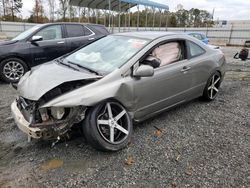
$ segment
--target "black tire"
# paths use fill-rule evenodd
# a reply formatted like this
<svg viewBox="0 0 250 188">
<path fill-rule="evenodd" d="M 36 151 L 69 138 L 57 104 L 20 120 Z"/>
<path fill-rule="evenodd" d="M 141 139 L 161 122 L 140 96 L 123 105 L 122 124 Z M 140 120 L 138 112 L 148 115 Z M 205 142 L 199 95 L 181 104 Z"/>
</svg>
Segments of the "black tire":
<svg viewBox="0 0 250 188">
<path fill-rule="evenodd" d="M 10 83 L 14 83 L 18 82 L 23 75 L 28 71 L 28 67 L 26 63 L 22 60 L 18 58 L 10 58 L 3 60 L 0 64 L 0 78 L 4 80 L 6 82 Z M 10 69 L 11 67 L 15 69 L 12 70 Z"/>
<path fill-rule="evenodd" d="M 221 82 L 221 74 L 219 72 L 215 72 L 215 73 L 211 75 L 207 82 L 206 86 L 203 92 L 202 99 L 204 99 L 206 101 L 213 101 L 217 96 L 220 88 Z"/>
<path fill-rule="evenodd" d="M 87 142 L 95 148 L 102 151 L 117 151 L 126 147 L 131 137 L 133 130 L 133 126 L 131 118 L 126 109 L 119 103 L 115 101 L 106 101 L 100 103 L 94 107 L 89 110 L 83 123 L 83 133 Z M 114 118 L 110 119 L 108 107 L 109 104 L 113 117 Z M 113 127 L 113 140 L 111 137 L 111 126 L 116 126 L 116 127 Z M 100 124 L 101 121 L 109 122 L 111 124 Z M 117 114 L 123 114 L 120 118 L 118 118 Z M 119 130 L 117 127 L 115 123 L 119 124 Z M 112 124 L 113 119 L 115 122 Z M 123 130 L 124 132 L 120 131 Z M 116 119 L 117 116 L 117 121 Z"/>
</svg>

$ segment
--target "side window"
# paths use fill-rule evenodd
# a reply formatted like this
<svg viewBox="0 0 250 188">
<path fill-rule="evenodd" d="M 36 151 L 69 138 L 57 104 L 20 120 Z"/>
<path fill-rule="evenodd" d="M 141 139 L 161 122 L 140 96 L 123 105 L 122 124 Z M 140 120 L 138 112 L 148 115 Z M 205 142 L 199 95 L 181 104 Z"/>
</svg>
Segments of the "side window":
<svg viewBox="0 0 250 188">
<path fill-rule="evenodd" d="M 69 25 L 70 24 L 66 25 L 66 29 L 68 37 L 79 37 L 84 36 L 84 30 L 82 26 L 83 25 L 77 25 L 71 24 Z"/>
<path fill-rule="evenodd" d="M 62 33 L 61 26 L 59 25 L 51 25 L 53 26 L 49 26 L 43 29 L 34 35 L 41 36 L 43 37 L 43 40 L 50 40 L 61 39 L 62 37 Z"/>
<path fill-rule="evenodd" d="M 104 35 L 108 35 L 109 34 L 108 30 L 103 26 L 98 25 L 94 26 L 93 26 L 100 34 Z"/>
<path fill-rule="evenodd" d="M 185 59 L 184 56 L 185 55 L 184 52 L 185 49 L 184 42 L 178 41 L 174 42 L 169 42 L 165 44 L 163 44 L 153 50 L 151 54 L 154 58 L 155 57 L 160 60 L 161 64 L 160 63 L 160 67 L 163 66 L 177 62 L 182 60 Z"/>
<path fill-rule="evenodd" d="M 85 36 L 88 36 L 92 34 L 92 33 L 87 27 L 83 26 Z"/>
<path fill-rule="evenodd" d="M 205 50 L 196 44 L 190 41 L 187 41 L 187 46 L 189 50 L 189 54 L 191 58 L 194 57 L 200 56 L 201 55 L 205 53 Z"/>
</svg>

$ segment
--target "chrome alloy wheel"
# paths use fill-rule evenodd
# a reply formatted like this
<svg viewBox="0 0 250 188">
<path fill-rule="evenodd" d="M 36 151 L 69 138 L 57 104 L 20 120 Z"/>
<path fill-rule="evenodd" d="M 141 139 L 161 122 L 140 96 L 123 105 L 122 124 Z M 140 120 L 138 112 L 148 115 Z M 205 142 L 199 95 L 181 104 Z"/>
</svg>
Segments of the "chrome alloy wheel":
<svg viewBox="0 0 250 188">
<path fill-rule="evenodd" d="M 221 81 L 221 77 L 219 75 L 215 74 L 215 76 L 214 74 L 210 82 L 208 89 L 208 95 L 211 100 L 213 100 L 216 96 L 219 91 L 219 89 Z"/>
<path fill-rule="evenodd" d="M 3 73 L 5 76 L 7 78 L 13 81 L 17 81 L 18 80 L 23 76 L 25 71 L 23 66 L 20 62 L 16 61 L 10 61 L 6 63 L 3 68 Z"/>
<path fill-rule="evenodd" d="M 129 121 L 130 121 L 129 116 L 129 115 L 123 106 L 118 103 L 114 102 L 107 102 L 105 106 L 103 108 L 102 113 L 98 116 L 97 120 L 97 124 L 98 130 L 103 139 L 112 144 L 118 144 L 123 142 L 128 136 L 131 129 Z"/>
</svg>

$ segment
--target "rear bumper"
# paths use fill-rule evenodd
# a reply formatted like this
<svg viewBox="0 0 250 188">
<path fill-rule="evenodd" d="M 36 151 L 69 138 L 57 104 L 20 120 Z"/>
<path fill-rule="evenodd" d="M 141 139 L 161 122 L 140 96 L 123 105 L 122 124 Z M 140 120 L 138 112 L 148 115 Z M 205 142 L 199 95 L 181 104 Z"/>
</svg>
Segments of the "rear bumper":
<svg viewBox="0 0 250 188">
<path fill-rule="evenodd" d="M 41 130 L 40 128 L 30 128 L 30 123 L 26 121 L 20 110 L 19 110 L 17 106 L 17 102 L 15 100 L 11 105 L 11 109 L 12 115 L 15 121 L 15 122 L 20 130 L 25 133 L 29 136 L 33 138 L 34 138 L 38 139 L 42 137 Z"/>
</svg>

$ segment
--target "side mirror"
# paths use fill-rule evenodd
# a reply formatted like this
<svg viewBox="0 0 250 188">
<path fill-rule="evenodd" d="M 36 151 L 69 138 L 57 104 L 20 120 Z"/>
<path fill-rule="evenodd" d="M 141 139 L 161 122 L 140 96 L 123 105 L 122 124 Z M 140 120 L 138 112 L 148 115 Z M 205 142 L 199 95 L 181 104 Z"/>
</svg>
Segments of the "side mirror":
<svg viewBox="0 0 250 188">
<path fill-rule="evenodd" d="M 154 68 L 152 66 L 148 65 L 143 65 L 139 66 L 136 70 L 134 70 L 133 76 L 136 77 L 150 77 L 154 75 Z"/>
<path fill-rule="evenodd" d="M 33 41 L 33 43 L 38 41 L 42 41 L 43 39 L 43 37 L 41 36 L 33 36 L 31 40 L 32 43 Z"/>
</svg>

